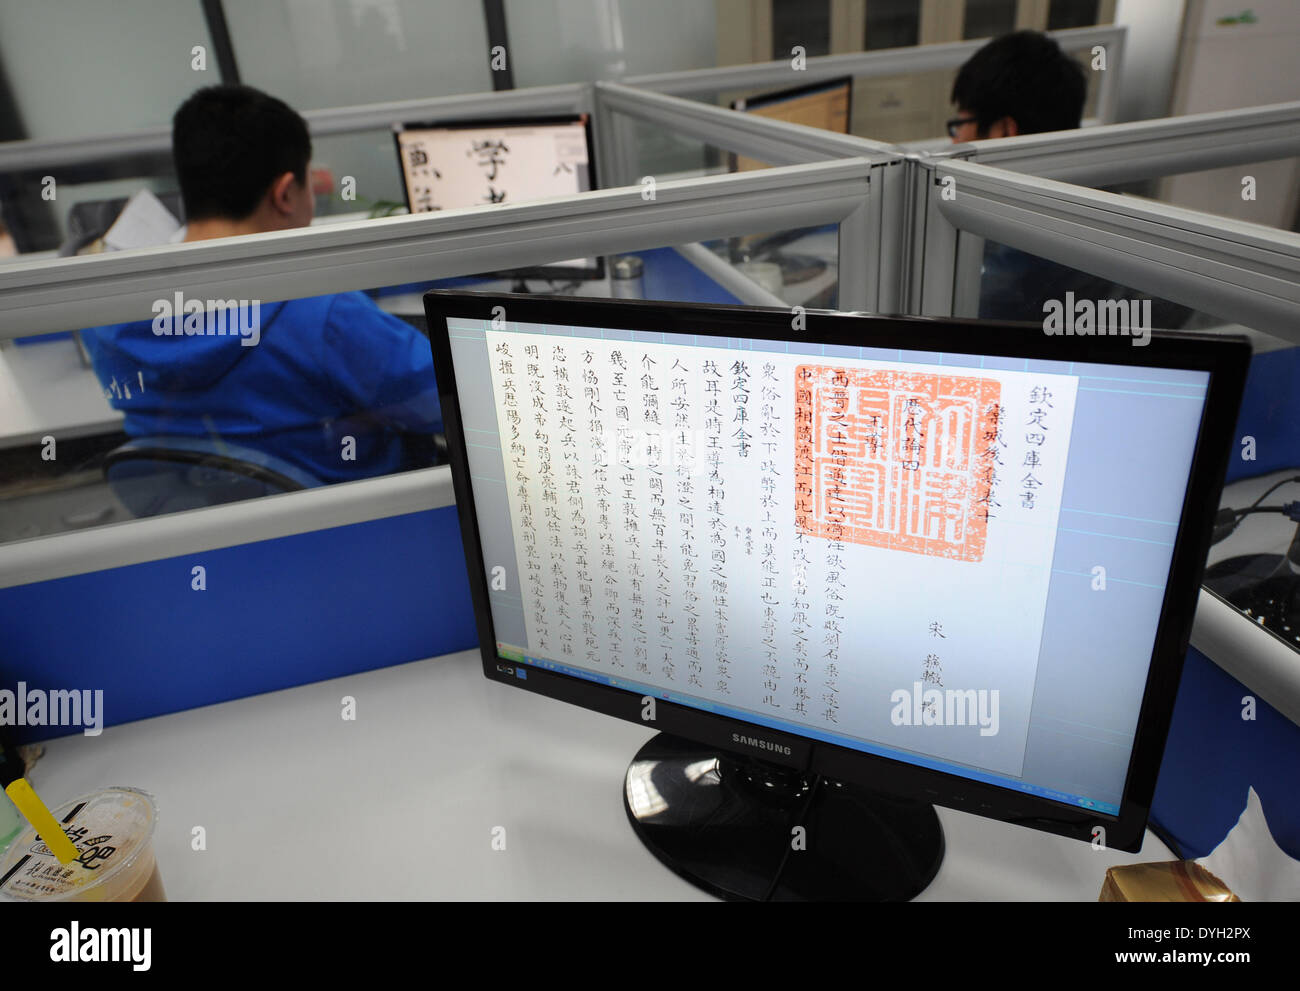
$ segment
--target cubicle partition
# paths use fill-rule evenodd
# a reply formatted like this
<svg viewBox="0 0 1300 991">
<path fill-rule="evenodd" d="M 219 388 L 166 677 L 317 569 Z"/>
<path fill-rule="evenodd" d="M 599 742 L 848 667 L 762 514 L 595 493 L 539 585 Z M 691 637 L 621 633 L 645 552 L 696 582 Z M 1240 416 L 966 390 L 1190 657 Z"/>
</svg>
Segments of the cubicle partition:
<svg viewBox="0 0 1300 991">
<path fill-rule="evenodd" d="M 475 637 L 449 476 L 445 466 L 0 545 L 0 622 L 8 635 L 3 674 L 32 672 L 54 684 L 90 685 L 105 690 L 106 721 L 110 724 L 471 647 Z M 459 210 L 46 262 L 23 262 L 0 269 L 0 331 L 7 338 L 147 317 L 158 298 L 278 300 L 516 268 L 588 253 L 613 254 L 799 225 L 857 223 L 870 196 L 870 160 L 839 160 L 658 184 L 651 199 L 637 186 L 487 210 Z"/>
<path fill-rule="evenodd" d="M 791 58 L 762 63 L 628 77 L 623 84 L 641 90 L 710 101 L 725 93 L 792 85 L 792 79 L 809 83 L 849 76 L 868 79 L 927 73 L 942 70 L 956 70 L 988 41 L 982 39 L 804 58 L 798 64 Z M 1095 111 L 1086 123 L 1114 122 L 1117 111 L 1127 31 L 1123 26 L 1108 25 L 1048 32 L 1067 52 L 1087 52 L 1093 60 L 1098 49 L 1104 54 L 1096 72 L 1098 82 Z"/>
<path fill-rule="evenodd" d="M 904 294 L 918 313 L 979 316 L 986 243 L 998 244 L 1116 283 L 1134 294 L 1175 301 L 1196 311 L 1192 325 L 1250 335 L 1256 351 L 1236 432 L 1240 447 L 1228 470 L 1228 482 L 1300 465 L 1300 431 L 1296 405 L 1300 366 L 1300 238 L 1296 233 L 1096 188 L 1223 166 L 1246 166 L 1300 155 L 1300 102 L 1246 110 L 1107 126 L 1080 131 L 976 142 L 935 153 L 913 153 L 909 161 L 920 177 L 913 187 L 917 224 Z M 1153 811 L 1189 856 L 1206 854 L 1234 824 L 1251 785 L 1261 794 L 1278 842 L 1293 853 L 1300 850 L 1300 803 L 1293 790 L 1296 753 L 1300 751 L 1300 658 L 1291 646 L 1208 591 L 1203 589 Z M 1242 719 L 1245 699 L 1260 700 L 1258 716 Z"/>
<path fill-rule="evenodd" d="M 1089 187 L 1146 180 L 1176 171 L 1300 155 L 1300 104 L 972 144 L 932 153 L 730 112 L 695 97 L 792 81 L 792 66 L 782 62 L 583 86 L 562 86 L 309 114 L 314 135 L 376 128 L 393 119 L 582 111 L 592 114 L 603 189 L 534 203 L 368 220 L 89 258 L 19 261 L 0 268 L 0 339 L 148 317 L 158 298 L 282 300 L 455 278 L 575 257 L 667 249 L 721 297 L 759 305 L 788 305 L 706 244 L 742 235 L 831 225 L 837 230 L 838 309 L 968 316 L 979 313 L 984 245 L 996 242 L 1248 328 L 1283 372 L 1300 342 L 1300 235 Z M 35 672 L 52 683 L 103 687 L 109 724 L 469 647 L 475 639 L 447 468 L 432 468 L 0 545 L 0 617 L 10 644 L 0 673 Z M 1300 749 L 1300 666 L 1293 651 L 1205 592 L 1192 640 L 1218 667 L 1191 651 L 1156 815 L 1197 853 L 1227 830 L 1247 756 L 1228 761 L 1210 815 L 1189 764 L 1200 743 L 1188 720 L 1226 719 L 1245 691 L 1259 695 L 1265 715 L 1250 728 L 1230 723 L 1221 736 L 1244 755 Z M 638 147 L 633 123 L 765 162 L 759 171 L 675 177 L 650 165 Z M 855 73 L 892 73 L 961 63 L 976 42 L 808 60 L 801 82 Z M 1112 120 L 1122 28 L 1059 33 L 1106 47 L 1110 68 L 1101 83 L 1098 117 Z M 1278 467 L 1300 464 L 1294 412 L 1256 427 Z M 0 147 L 0 170 L 80 161 L 86 150 Z M 1272 769 L 1256 780 L 1268 804 L 1292 802 Z M 152 147 L 165 136 L 149 135 L 109 146 L 114 155 Z M 1286 830 L 1300 830 L 1300 808 L 1277 805 Z"/>
</svg>

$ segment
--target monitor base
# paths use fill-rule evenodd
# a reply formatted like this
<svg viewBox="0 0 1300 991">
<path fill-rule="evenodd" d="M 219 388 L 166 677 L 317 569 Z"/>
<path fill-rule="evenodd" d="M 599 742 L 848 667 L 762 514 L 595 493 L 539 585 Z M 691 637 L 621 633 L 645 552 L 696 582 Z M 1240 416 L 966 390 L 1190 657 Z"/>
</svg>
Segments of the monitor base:
<svg viewBox="0 0 1300 991">
<path fill-rule="evenodd" d="M 658 859 L 677 874 L 713 895 L 730 900 L 810 901 L 815 900 L 898 901 L 915 898 L 936 875 L 944 854 L 943 832 L 933 805 L 900 799 L 753 759 L 735 756 L 662 733 L 638 750 L 625 778 L 624 804 L 634 832 Z"/>
</svg>

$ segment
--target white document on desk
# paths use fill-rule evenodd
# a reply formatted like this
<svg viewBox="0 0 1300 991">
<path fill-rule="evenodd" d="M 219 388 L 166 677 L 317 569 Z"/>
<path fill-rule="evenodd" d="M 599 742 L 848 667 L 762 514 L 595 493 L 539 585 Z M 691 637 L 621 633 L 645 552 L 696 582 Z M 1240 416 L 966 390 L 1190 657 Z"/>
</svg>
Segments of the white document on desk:
<svg viewBox="0 0 1300 991">
<path fill-rule="evenodd" d="M 104 237 L 105 246 L 110 250 L 126 250 L 161 245 L 170 241 L 182 225 L 149 190 L 141 190 L 132 196 Z"/>
</svg>

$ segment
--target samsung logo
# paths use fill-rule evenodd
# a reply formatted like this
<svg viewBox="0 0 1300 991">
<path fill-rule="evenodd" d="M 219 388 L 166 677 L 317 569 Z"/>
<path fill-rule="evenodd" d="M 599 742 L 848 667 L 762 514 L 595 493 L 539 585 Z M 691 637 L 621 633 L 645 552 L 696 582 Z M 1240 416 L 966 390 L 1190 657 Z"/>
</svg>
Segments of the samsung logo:
<svg viewBox="0 0 1300 991">
<path fill-rule="evenodd" d="M 791 747 L 768 741 L 742 735 L 734 732 L 731 737 L 733 742 L 760 749 L 791 756 Z"/>
</svg>

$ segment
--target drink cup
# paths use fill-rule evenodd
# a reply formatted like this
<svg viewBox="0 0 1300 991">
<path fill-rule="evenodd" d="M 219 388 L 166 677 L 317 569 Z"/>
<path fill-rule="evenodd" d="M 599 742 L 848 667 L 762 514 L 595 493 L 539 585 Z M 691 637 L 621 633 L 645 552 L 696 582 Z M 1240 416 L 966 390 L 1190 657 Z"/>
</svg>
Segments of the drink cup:
<svg viewBox="0 0 1300 991">
<path fill-rule="evenodd" d="M 0 861 L 0 900 L 43 901 L 166 901 L 152 843 L 158 811 L 153 796 L 135 788 L 110 787 L 67 803 L 51 811 L 77 848 L 79 859 L 62 865 L 30 826 L 11 843 Z"/>
</svg>

